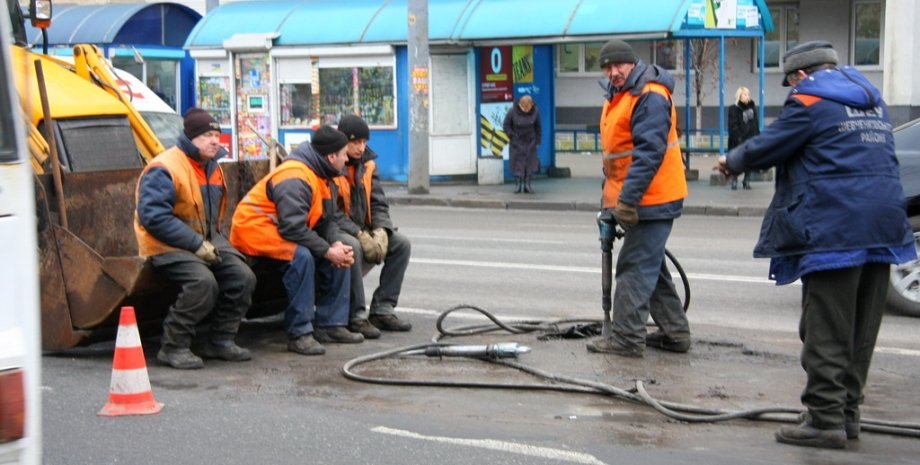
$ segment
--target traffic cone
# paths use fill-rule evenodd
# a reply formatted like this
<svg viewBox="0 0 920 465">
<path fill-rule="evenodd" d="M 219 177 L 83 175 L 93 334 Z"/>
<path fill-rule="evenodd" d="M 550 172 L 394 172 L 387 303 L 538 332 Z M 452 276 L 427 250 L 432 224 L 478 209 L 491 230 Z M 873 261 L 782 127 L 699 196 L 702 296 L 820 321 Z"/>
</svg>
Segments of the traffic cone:
<svg viewBox="0 0 920 465">
<path fill-rule="evenodd" d="M 135 312 L 133 307 L 122 307 L 116 341 L 111 382 L 108 401 L 97 414 L 101 416 L 146 415 L 159 413 L 164 405 L 154 400 L 149 381 L 145 359 L 137 326 Z"/>
</svg>

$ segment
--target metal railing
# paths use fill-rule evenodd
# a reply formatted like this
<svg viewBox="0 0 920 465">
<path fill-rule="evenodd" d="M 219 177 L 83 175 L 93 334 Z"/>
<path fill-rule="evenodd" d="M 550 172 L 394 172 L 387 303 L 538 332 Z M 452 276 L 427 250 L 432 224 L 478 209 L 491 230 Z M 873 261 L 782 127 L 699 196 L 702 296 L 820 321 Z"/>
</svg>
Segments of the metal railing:
<svg viewBox="0 0 920 465">
<path fill-rule="evenodd" d="M 575 153 L 598 153 L 602 151 L 602 146 L 600 141 L 599 128 L 595 127 L 581 128 L 555 129 L 554 145 L 556 152 Z M 720 142 L 724 141 L 727 145 L 727 136 L 720 140 L 718 129 L 690 129 L 689 147 L 686 136 L 682 135 L 680 139 L 681 149 L 686 153 L 719 153 Z"/>
</svg>

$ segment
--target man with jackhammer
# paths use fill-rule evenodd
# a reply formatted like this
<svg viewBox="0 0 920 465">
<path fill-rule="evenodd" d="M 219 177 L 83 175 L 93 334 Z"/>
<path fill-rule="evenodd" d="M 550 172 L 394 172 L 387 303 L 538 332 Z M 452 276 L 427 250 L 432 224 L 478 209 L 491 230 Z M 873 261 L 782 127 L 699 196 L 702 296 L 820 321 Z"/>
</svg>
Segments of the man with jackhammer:
<svg viewBox="0 0 920 465">
<path fill-rule="evenodd" d="M 338 122 L 338 130 L 345 134 L 348 140 L 346 151 L 348 158 L 343 175 L 333 179 L 338 188 L 338 209 L 336 219 L 340 232 L 337 238 L 353 248 L 355 261 L 351 271 L 349 331 L 360 333 L 367 339 L 375 339 L 381 336 L 380 330 L 389 331 L 411 331 L 411 323 L 398 318 L 394 311 L 401 291 L 403 279 L 409 263 L 411 248 L 408 238 L 395 229 L 389 215 L 389 209 L 376 166 L 377 155 L 367 144 L 370 137 L 368 124 L 357 115 L 346 115 Z M 377 264 L 383 264 L 379 284 L 374 293 L 368 313 L 363 280 L 363 276 Z"/>
<path fill-rule="evenodd" d="M 717 167 L 725 175 L 776 167 L 775 195 L 765 215 L 754 257 L 771 257 L 770 276 L 779 286 L 801 279 L 803 297 L 799 331 L 803 346 L 800 359 L 808 379 L 801 400 L 807 410 L 798 426 L 783 427 L 774 435 L 780 443 L 823 448 L 845 448 L 848 439 L 858 439 L 860 427 L 860 404 L 885 305 L 890 265 L 915 259 L 915 245 L 907 218 L 887 107 L 878 90 L 851 66 L 837 67 L 837 54 L 828 42 L 814 41 L 797 45 L 783 56 L 784 87 L 793 87 L 777 120 L 762 132 L 721 158 Z"/>
<path fill-rule="evenodd" d="M 665 245 L 671 231 L 674 219 L 681 215 L 687 187 L 677 134 L 676 112 L 672 101 L 673 79 L 663 68 L 638 60 L 631 46 L 622 40 L 613 39 L 600 49 L 599 62 L 607 81 L 601 83 L 606 92 L 606 100 L 601 114 L 600 129 L 604 152 L 603 159 L 604 181 L 600 221 L 619 225 L 625 232 L 616 265 L 611 333 L 586 345 L 589 351 L 636 358 L 642 357 L 646 346 L 680 353 L 687 352 L 691 345 L 689 324 L 666 264 Z M 647 335 L 646 323 L 650 313 L 660 330 Z"/>
<path fill-rule="evenodd" d="M 144 170 L 139 179 L 136 194 L 136 208 L 134 226 L 140 255 L 149 258 L 157 271 L 181 288 L 163 323 L 162 345 L 157 355 L 157 361 L 178 369 L 195 369 L 204 367 L 202 359 L 190 350 L 196 325 L 213 311 L 210 327 L 209 343 L 202 348 L 201 355 L 231 361 L 251 360 L 251 352 L 236 345 L 234 341 L 242 318 L 249 308 L 257 279 L 240 254 L 221 233 L 221 220 L 226 209 L 226 185 L 217 159 L 225 152 L 219 145 L 220 126 L 204 109 L 192 108 L 184 116 L 184 130 L 175 146 L 154 158 Z"/>
<path fill-rule="evenodd" d="M 255 184 L 240 202 L 233 216 L 230 240 L 235 247 L 252 258 L 254 268 L 280 271 L 288 299 L 284 315 L 289 351 L 303 355 L 323 355 L 326 349 L 321 343 L 359 343 L 365 341 L 363 336 L 347 330 L 350 267 L 355 263 L 352 248 L 334 239 L 338 230 L 334 221 L 334 193 L 330 180 L 340 174 L 346 161 L 345 147 L 347 140 L 343 134 L 330 126 L 322 126 L 313 132 L 311 142 L 299 145 L 286 160 Z"/>
</svg>

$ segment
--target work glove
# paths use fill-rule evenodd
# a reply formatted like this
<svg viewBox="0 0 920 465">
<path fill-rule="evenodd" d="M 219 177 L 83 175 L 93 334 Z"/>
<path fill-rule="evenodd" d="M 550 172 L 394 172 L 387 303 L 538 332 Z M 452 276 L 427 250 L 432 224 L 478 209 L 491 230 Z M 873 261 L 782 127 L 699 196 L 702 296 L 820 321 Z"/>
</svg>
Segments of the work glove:
<svg viewBox="0 0 920 465">
<path fill-rule="evenodd" d="M 209 241 L 205 240 L 199 248 L 195 251 L 195 255 L 210 265 L 215 265 L 221 263 L 221 260 L 219 250 L 211 243 Z"/>
<path fill-rule="evenodd" d="M 380 261 L 379 263 L 383 262 L 387 254 L 388 250 L 388 242 L 389 240 L 387 231 L 383 228 L 379 227 L 372 230 L 371 234 L 378 247 L 378 250 Z"/>
<path fill-rule="evenodd" d="M 362 229 L 358 234 L 357 237 L 363 253 L 363 257 L 366 262 L 374 264 L 378 264 L 382 263 L 383 258 L 381 255 L 376 241 L 371 233 Z"/>
<path fill-rule="evenodd" d="M 632 227 L 637 225 L 638 221 L 638 215 L 636 207 L 620 200 L 613 211 L 613 215 L 619 225 L 627 230 Z"/>
</svg>

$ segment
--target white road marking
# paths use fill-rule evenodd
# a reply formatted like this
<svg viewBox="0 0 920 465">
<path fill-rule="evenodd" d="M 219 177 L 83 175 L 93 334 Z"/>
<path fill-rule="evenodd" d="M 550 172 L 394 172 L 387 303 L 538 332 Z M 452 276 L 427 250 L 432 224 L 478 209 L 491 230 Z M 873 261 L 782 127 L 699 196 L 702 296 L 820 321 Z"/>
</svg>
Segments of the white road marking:
<svg viewBox="0 0 920 465">
<path fill-rule="evenodd" d="M 429 239 L 441 241 L 468 241 L 480 243 L 485 242 L 518 243 L 538 244 L 557 245 L 562 245 L 569 244 L 571 241 L 539 240 L 512 238 L 500 238 L 490 237 L 486 238 L 480 237 L 458 236 L 423 235 L 416 234 L 412 234 L 411 238 Z"/>
<path fill-rule="evenodd" d="M 410 262 L 415 263 L 433 265 L 477 267 L 484 268 L 522 269 L 538 271 L 597 274 L 601 273 L 600 267 L 582 267 L 503 262 L 437 259 L 417 258 L 412 258 Z M 775 285 L 775 282 L 768 279 L 746 276 L 689 273 L 687 277 L 691 280 L 701 280 Z M 802 285 L 798 280 L 794 285 Z"/>
<path fill-rule="evenodd" d="M 371 429 L 372 432 L 397 436 L 412 439 L 416 439 L 491 450 L 547 459 L 594 465 L 606 465 L 593 455 L 551 448 L 532 446 L 518 443 L 486 439 L 469 439 L 424 435 L 408 431 L 379 426 Z"/>
</svg>

